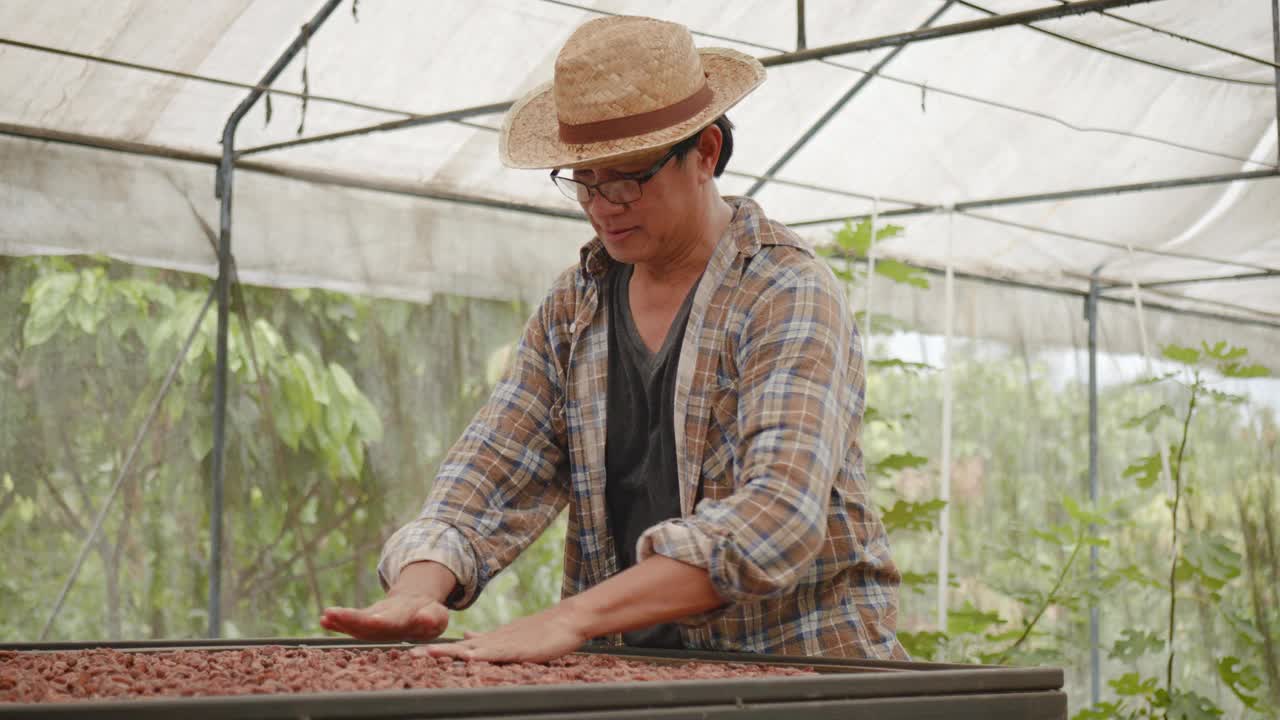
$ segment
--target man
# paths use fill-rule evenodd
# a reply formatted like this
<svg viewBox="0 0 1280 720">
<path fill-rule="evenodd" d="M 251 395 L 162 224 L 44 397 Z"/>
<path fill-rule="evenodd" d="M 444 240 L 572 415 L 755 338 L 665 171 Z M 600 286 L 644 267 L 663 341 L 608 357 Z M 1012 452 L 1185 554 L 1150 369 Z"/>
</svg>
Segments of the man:
<svg viewBox="0 0 1280 720">
<path fill-rule="evenodd" d="M 905 658 L 895 634 L 898 572 L 890 559 L 884 529 L 867 497 L 859 442 L 865 379 L 857 336 L 841 285 L 796 235 L 768 219 L 751 199 L 720 197 L 715 182 L 732 152 L 732 126 L 722 115 L 764 79 L 764 68 L 751 57 L 726 49 L 695 49 L 687 28 L 646 18 L 614 17 L 589 21 L 571 36 L 557 58 L 554 80 L 512 106 L 500 138 L 503 163 L 517 168 L 553 168 L 552 180 L 581 204 L 597 235 L 582 251 L 580 264 L 563 273 L 529 322 L 505 376 L 443 463 L 422 514 L 389 539 L 378 570 L 389 595 L 366 610 L 329 608 L 321 621 L 326 628 L 366 639 L 433 639 L 445 631 L 449 608 L 462 609 L 568 505 L 563 601 L 548 610 L 456 643 L 428 645 L 418 651 L 474 660 L 535 661 L 561 656 L 592 640 L 638 645 L 790 654 Z"/>
</svg>

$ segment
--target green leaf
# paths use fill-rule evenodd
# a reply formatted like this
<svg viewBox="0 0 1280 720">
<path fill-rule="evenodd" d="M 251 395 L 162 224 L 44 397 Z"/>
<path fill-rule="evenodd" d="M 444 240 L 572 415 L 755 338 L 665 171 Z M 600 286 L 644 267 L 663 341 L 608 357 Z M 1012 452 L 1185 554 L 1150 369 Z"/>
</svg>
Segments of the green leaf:
<svg viewBox="0 0 1280 720">
<path fill-rule="evenodd" d="M 945 633 L 933 631 L 922 631 L 918 632 L 900 631 L 896 634 L 900 642 L 913 659 L 929 661 L 935 659 L 949 639 Z"/>
<path fill-rule="evenodd" d="M 1222 616 L 1232 628 L 1240 642 L 1247 646 L 1257 649 L 1262 649 L 1265 639 L 1255 621 L 1242 613 L 1226 608 L 1222 608 Z"/>
<path fill-rule="evenodd" d="M 1074 545 L 1076 541 L 1076 534 L 1075 530 L 1072 526 L 1065 524 L 1058 524 L 1047 528 L 1037 529 L 1031 531 L 1032 536 L 1049 544 L 1061 547 L 1068 547 Z"/>
<path fill-rule="evenodd" d="M 928 372 L 938 370 L 937 367 L 924 363 L 910 362 L 895 358 L 889 359 L 881 359 L 871 360 L 867 363 L 870 368 L 886 370 L 900 370 L 912 373 Z"/>
<path fill-rule="evenodd" d="M 1164 641 L 1158 634 L 1128 628 L 1123 630 L 1121 639 L 1117 640 L 1108 654 L 1108 658 L 1129 662 L 1148 654 L 1161 652 L 1164 648 Z"/>
<path fill-rule="evenodd" d="M 1204 396 L 1214 401 L 1229 405 L 1238 405 L 1246 402 L 1247 398 L 1241 395 L 1229 393 L 1206 387 L 1203 391 Z"/>
<path fill-rule="evenodd" d="M 993 627 L 1004 624 L 1005 620 L 995 611 L 985 612 L 974 607 L 969 601 L 962 608 L 950 611 L 947 617 L 948 635 L 952 637 L 969 634 L 980 634 Z"/>
<path fill-rule="evenodd" d="M 383 435 L 383 425 L 377 410 L 365 396 L 361 395 L 351 404 L 351 411 L 360 439 L 366 442 L 377 442 L 381 440 Z"/>
<path fill-rule="evenodd" d="M 1072 716 L 1072 720 L 1113 720 L 1122 716 L 1121 712 L 1125 709 L 1123 703 L 1116 702 L 1104 701 L 1082 710 Z"/>
<path fill-rule="evenodd" d="M 1212 720 L 1221 716 L 1224 712 L 1214 704 L 1211 700 L 1192 691 L 1174 690 L 1171 695 L 1162 689 L 1156 692 L 1154 706 L 1167 709 L 1166 716 L 1172 720 Z"/>
<path fill-rule="evenodd" d="M 1271 371 L 1265 366 L 1255 364 L 1246 366 L 1233 362 L 1227 362 L 1218 364 L 1218 371 L 1225 377 L 1246 379 L 1250 378 L 1267 377 L 1271 376 Z"/>
<path fill-rule="evenodd" d="M 1242 556 L 1234 550 L 1226 539 L 1221 536 L 1207 533 L 1191 535 L 1182 552 L 1182 556 L 1189 568 L 1212 590 L 1219 590 L 1230 580 L 1240 576 Z"/>
<path fill-rule="evenodd" d="M 1125 469 L 1122 475 L 1125 478 L 1132 478 L 1136 479 L 1138 486 L 1143 489 L 1148 489 L 1155 485 L 1161 476 L 1162 464 L 1160 453 L 1150 455 L 1140 458 Z"/>
<path fill-rule="evenodd" d="M 1168 372 L 1149 377 L 1142 378 L 1134 381 L 1133 385 L 1138 387 L 1157 384 L 1178 376 L 1178 372 Z"/>
<path fill-rule="evenodd" d="M 1177 417 L 1173 408 L 1168 405 L 1163 404 L 1148 412 L 1139 416 L 1132 417 L 1125 421 L 1122 427 L 1129 429 L 1140 427 L 1144 428 L 1149 432 L 1154 431 L 1162 419 L 1167 418 L 1173 419 Z"/>
<path fill-rule="evenodd" d="M 1207 342 L 1202 341 L 1201 345 L 1204 355 L 1209 358 L 1225 362 L 1235 361 L 1248 355 L 1247 349 L 1228 345 L 1227 341 L 1219 341 L 1211 347 Z"/>
<path fill-rule="evenodd" d="M 1228 656 L 1219 659 L 1217 663 L 1218 675 L 1242 703 L 1254 711 L 1259 709 L 1260 694 L 1257 692 L 1262 688 L 1263 680 L 1256 667 L 1244 664 L 1238 657 Z"/>
<path fill-rule="evenodd" d="M 875 270 L 876 274 L 886 277 L 896 282 L 909 285 L 923 289 L 928 289 L 930 285 L 926 275 L 923 270 L 892 259 L 878 259 L 875 264 Z"/>
<path fill-rule="evenodd" d="M 846 221 L 841 229 L 834 234 L 833 241 L 844 253 L 864 257 L 868 254 L 871 244 L 870 221 L 862 220 L 855 228 L 850 221 Z"/>
<path fill-rule="evenodd" d="M 1176 345 L 1177 344 L 1170 344 L 1161 347 L 1162 356 L 1167 359 L 1185 365 L 1194 366 L 1199 362 L 1201 355 L 1200 351 L 1194 348 Z"/>
<path fill-rule="evenodd" d="M 882 508 L 882 520 L 887 532 L 902 531 L 928 531 L 932 530 L 942 509 L 946 506 L 946 501 L 937 499 L 921 502 L 911 502 L 903 500 L 899 500 L 890 508 L 886 510 Z"/>
<path fill-rule="evenodd" d="M 1163 590 L 1165 586 L 1161 581 L 1146 574 L 1139 566 L 1132 564 L 1127 566 L 1113 570 L 1103 581 L 1102 585 L 1104 589 L 1112 589 L 1126 581 L 1134 583 L 1142 587 L 1158 590 Z"/>
<path fill-rule="evenodd" d="M 887 239 L 901 235 L 906 229 L 902 226 L 891 224 L 887 224 L 876 230 L 875 237 L 875 242 L 879 243 Z"/>
<path fill-rule="evenodd" d="M 58 273 L 39 278 L 30 288 L 30 303 L 31 309 L 23 326 L 23 340 L 26 347 L 33 347 L 44 343 L 56 333 L 65 317 L 65 310 L 75 291 L 80 279 L 77 273 Z"/>
<path fill-rule="evenodd" d="M 362 395 L 347 370 L 337 363 L 329 363 L 328 368 L 334 382 L 334 385 L 339 395 L 344 398 L 349 402 L 353 402 Z"/>
<path fill-rule="evenodd" d="M 1064 496 L 1062 502 L 1065 509 L 1070 517 L 1078 523 L 1082 525 L 1092 525 L 1105 526 L 1110 524 L 1109 519 L 1100 513 L 1092 509 L 1087 510 L 1080 507 L 1078 503 L 1070 496 Z"/>
<path fill-rule="evenodd" d="M 339 387 L 339 381 L 330 374 L 329 385 L 329 393 L 330 401 L 325 408 L 324 415 L 326 437 L 334 443 L 345 443 L 353 428 L 355 421 L 351 404 Z"/>
<path fill-rule="evenodd" d="M 1151 696 L 1157 689 L 1157 680 L 1151 677 L 1143 678 L 1137 673 L 1130 672 L 1107 682 L 1118 695 L 1123 697 L 1142 696 Z"/>
<path fill-rule="evenodd" d="M 923 466 L 929 462 L 927 458 L 908 452 L 892 454 L 870 465 L 867 469 L 867 475 L 881 475 L 896 471 Z"/>
</svg>

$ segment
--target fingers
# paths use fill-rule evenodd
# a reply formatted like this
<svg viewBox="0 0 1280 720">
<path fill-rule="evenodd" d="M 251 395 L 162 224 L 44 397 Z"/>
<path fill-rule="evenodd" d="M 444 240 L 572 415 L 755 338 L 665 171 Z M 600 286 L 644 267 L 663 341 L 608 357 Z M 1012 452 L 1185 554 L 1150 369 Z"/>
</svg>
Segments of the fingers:
<svg viewBox="0 0 1280 720">
<path fill-rule="evenodd" d="M 327 629 L 364 640 L 391 640 L 407 634 L 401 623 L 396 623 L 380 611 L 361 610 L 345 608 L 331 608 L 321 617 L 321 625 Z"/>
<path fill-rule="evenodd" d="M 436 658 L 450 658 L 467 661 L 478 659 L 474 648 L 465 642 L 446 643 L 421 646 L 412 650 L 412 654 L 421 656 L 425 655 Z"/>
<path fill-rule="evenodd" d="M 319 622 L 326 629 L 364 640 L 386 641 L 409 640 L 431 640 L 441 635 L 448 626 L 448 611 L 443 606 L 433 605 L 412 610 L 399 606 L 378 603 L 365 610 L 337 607 L 327 608 Z"/>
</svg>

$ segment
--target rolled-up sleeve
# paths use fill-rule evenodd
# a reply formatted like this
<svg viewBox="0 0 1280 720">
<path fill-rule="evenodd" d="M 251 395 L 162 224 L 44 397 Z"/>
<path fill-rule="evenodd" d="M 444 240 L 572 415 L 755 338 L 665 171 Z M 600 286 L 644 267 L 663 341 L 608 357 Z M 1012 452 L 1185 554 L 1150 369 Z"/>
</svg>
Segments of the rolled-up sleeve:
<svg viewBox="0 0 1280 720">
<path fill-rule="evenodd" d="M 420 519 L 411 522 L 399 529 L 386 543 L 378 567 L 378 576 L 383 589 L 387 590 L 396 583 L 403 568 L 412 563 L 424 561 L 434 561 L 440 563 L 452 572 L 458 580 L 458 586 L 445 603 L 452 607 L 466 607 L 474 601 L 477 590 L 475 552 L 460 532 L 454 527 L 427 519 Z"/>
<path fill-rule="evenodd" d="M 531 318 L 503 376 L 488 399 L 444 459 L 420 515 L 400 529 L 385 543 L 377 571 L 385 589 L 395 583 L 406 564 L 427 560 L 438 561 L 454 573 L 460 583 L 446 603 L 455 609 L 464 609 L 476 599 L 486 584 L 546 529 L 568 502 L 566 441 L 558 367 L 551 340 L 553 293 Z"/>
<path fill-rule="evenodd" d="M 637 549 L 640 560 L 657 553 L 707 570 L 717 592 L 729 605 L 774 597 L 794 589 L 812 565 L 824 541 L 833 481 L 851 441 L 846 393 L 862 389 L 836 387 L 835 378 L 845 378 L 855 334 L 842 293 L 827 272 L 815 263 L 789 272 L 753 303 L 734 357 L 738 367 L 738 477 L 734 478 L 734 492 L 722 500 L 701 502 L 691 516 L 660 523 L 642 535 Z M 707 617 L 685 618 L 686 625 L 704 621 Z"/>
</svg>

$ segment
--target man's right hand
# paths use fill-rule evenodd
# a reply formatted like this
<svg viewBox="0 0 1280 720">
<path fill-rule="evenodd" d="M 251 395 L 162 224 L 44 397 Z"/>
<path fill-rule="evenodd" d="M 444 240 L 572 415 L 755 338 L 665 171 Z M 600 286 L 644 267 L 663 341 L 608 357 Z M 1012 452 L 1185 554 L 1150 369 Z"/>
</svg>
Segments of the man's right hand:
<svg viewBox="0 0 1280 720">
<path fill-rule="evenodd" d="M 449 610 L 438 601 L 428 596 L 404 594 L 392 594 L 364 609 L 337 607 L 326 608 L 319 624 L 331 631 L 347 634 L 357 639 L 380 641 L 426 641 L 434 639 L 445 632 L 449 621 Z"/>
<path fill-rule="evenodd" d="M 324 628 L 363 640 L 386 641 L 427 641 L 439 637 L 448 628 L 449 612 L 443 603 L 456 586 L 456 577 L 443 565 L 430 561 L 411 563 L 403 568 L 398 579 L 385 598 L 364 609 L 337 607 L 326 608 L 319 622 Z"/>
</svg>

